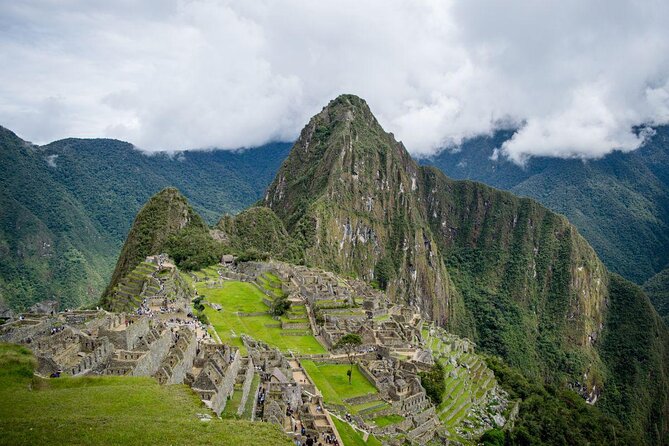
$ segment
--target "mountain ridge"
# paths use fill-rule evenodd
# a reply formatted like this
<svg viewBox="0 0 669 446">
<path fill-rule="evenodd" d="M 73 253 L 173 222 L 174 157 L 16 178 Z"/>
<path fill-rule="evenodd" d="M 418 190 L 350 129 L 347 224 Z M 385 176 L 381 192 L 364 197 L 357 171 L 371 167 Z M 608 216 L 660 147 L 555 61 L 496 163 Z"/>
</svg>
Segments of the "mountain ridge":
<svg viewBox="0 0 669 446">
<path fill-rule="evenodd" d="M 626 411 L 627 426 L 650 444 L 657 440 L 646 420 L 652 419 L 662 437 L 666 434 L 667 395 L 669 391 L 665 378 L 649 382 L 645 370 L 667 377 L 666 355 L 669 335 L 642 291 L 620 278 L 611 276 L 590 245 L 566 219 L 534 201 L 475 182 L 451 180 L 437 169 L 417 166 L 401 143 L 380 128 L 364 101 L 354 96 L 344 95 L 332 101 L 306 125 L 263 200 L 284 223 L 289 233 L 303 245 L 307 263 L 342 274 L 348 274 L 379 283 L 385 281 L 389 294 L 419 308 L 425 314 L 456 333 L 471 336 L 485 351 L 504 357 L 513 366 L 552 385 L 571 387 L 592 402 L 602 398 L 602 407 L 619 415 Z M 610 335 L 611 327 L 619 327 L 621 315 L 636 310 L 647 327 L 654 327 L 657 343 L 628 343 L 626 358 L 611 353 L 629 340 Z M 623 382 L 627 389 L 645 389 L 642 405 L 627 397 L 614 403 L 615 390 Z M 624 378 L 624 366 L 633 365 L 639 371 Z"/>
<path fill-rule="evenodd" d="M 669 167 L 669 126 L 658 126 L 652 136 L 638 149 L 629 153 L 615 152 L 596 160 L 561 159 L 538 157 L 531 157 L 524 166 L 517 165 L 495 152 L 514 135 L 515 129 L 500 130 L 489 136 L 480 136 L 464 141 L 458 150 L 445 150 L 435 156 L 420 160 L 423 164 L 436 166 L 451 178 L 480 181 L 491 186 L 535 199 L 551 209 L 568 217 L 595 249 L 609 269 L 640 284 L 669 264 Z"/>
</svg>

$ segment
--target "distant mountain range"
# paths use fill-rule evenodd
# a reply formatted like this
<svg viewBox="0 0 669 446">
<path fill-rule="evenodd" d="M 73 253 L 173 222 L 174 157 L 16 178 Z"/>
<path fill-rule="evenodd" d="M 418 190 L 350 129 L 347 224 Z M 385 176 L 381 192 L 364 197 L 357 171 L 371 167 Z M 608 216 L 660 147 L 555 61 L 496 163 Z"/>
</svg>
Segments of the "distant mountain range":
<svg viewBox="0 0 669 446">
<path fill-rule="evenodd" d="M 513 134 L 513 130 L 498 131 L 491 136 L 482 136 L 465 141 L 461 147 L 454 151 L 445 150 L 438 155 L 421 162 L 436 166 L 451 178 L 477 181 L 524 196 L 533 198 L 553 210 L 566 216 L 595 249 L 608 268 L 638 283 L 642 283 L 669 265 L 669 126 L 656 127 L 655 134 L 639 149 L 629 153 L 615 152 L 599 160 L 570 160 L 537 157 L 529 159 L 525 166 L 516 165 L 502 156 L 492 156 Z"/>
<path fill-rule="evenodd" d="M 36 302 L 51 299 L 60 301 L 62 307 L 74 307 L 96 303 L 108 283 L 122 244 L 139 209 L 154 194 L 167 186 L 176 186 L 186 195 L 198 213 L 212 225 L 225 213 L 234 214 L 259 200 L 288 152 L 291 144 L 277 143 L 245 151 L 191 151 L 148 155 L 135 149 L 131 144 L 111 139 L 66 139 L 43 146 L 36 146 L 21 139 L 9 130 L 0 127 L 0 212 L 0 300 L 14 308 L 27 308 Z"/>
</svg>

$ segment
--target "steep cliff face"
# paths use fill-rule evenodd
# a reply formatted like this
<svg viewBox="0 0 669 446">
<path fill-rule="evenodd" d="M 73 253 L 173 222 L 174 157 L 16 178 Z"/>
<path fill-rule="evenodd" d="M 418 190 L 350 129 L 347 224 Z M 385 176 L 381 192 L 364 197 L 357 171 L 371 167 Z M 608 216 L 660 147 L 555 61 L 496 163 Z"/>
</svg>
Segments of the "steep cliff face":
<svg viewBox="0 0 669 446">
<path fill-rule="evenodd" d="M 110 282 L 103 296 L 101 303 L 107 308 L 111 308 L 111 292 L 121 279 L 125 276 L 144 260 L 147 256 L 162 253 L 171 236 L 186 233 L 190 235 L 196 234 L 208 238 L 208 228 L 200 216 L 196 214 L 183 196 L 175 188 L 166 188 L 152 197 L 144 206 L 137 215 L 123 247 Z"/>
<path fill-rule="evenodd" d="M 504 357 L 512 364 L 535 376 L 560 384 L 568 383 L 593 399 L 602 385 L 602 366 L 595 348 L 603 326 L 608 279 L 608 273 L 591 248 L 563 216 L 556 215 L 531 199 L 523 199 L 478 183 L 450 180 L 434 168 L 423 168 L 423 179 L 427 193 L 425 200 L 430 225 L 445 256 L 448 270 L 465 299 L 467 309 L 475 319 L 475 338 L 483 348 Z"/>
<path fill-rule="evenodd" d="M 626 344 L 626 334 L 611 333 L 623 325 L 621 318 L 625 313 L 625 292 L 617 281 L 612 293 L 610 275 L 589 244 L 566 219 L 535 202 L 473 182 L 450 180 L 435 168 L 418 166 L 400 143 L 382 129 L 363 100 L 347 95 L 335 99 L 307 124 L 263 200 L 285 224 L 288 232 L 304 250 L 305 262 L 340 273 L 354 275 L 387 288 L 391 297 L 416 305 L 427 316 L 454 331 L 472 337 L 484 351 L 501 356 L 524 373 L 555 385 L 571 387 L 593 403 L 604 395 L 605 409 L 619 417 L 640 436 L 655 429 L 659 437 L 645 436 L 648 443 L 666 434 L 666 423 L 651 422 L 667 411 L 667 369 L 662 363 L 669 340 L 665 329 L 656 328 L 654 342 Z M 646 296 L 638 290 L 630 292 L 642 320 L 653 326 L 657 321 Z M 633 380 L 625 379 L 616 346 L 627 349 L 626 363 L 638 370 Z M 652 387 L 644 377 L 652 370 L 658 375 Z M 622 401 L 615 396 L 623 384 L 629 392 Z M 634 391 L 641 393 L 643 402 L 632 404 Z"/>
<path fill-rule="evenodd" d="M 404 299 L 406 303 L 417 306 L 427 315 L 443 324 L 453 324 L 463 313 L 457 309 L 462 303 L 451 282 L 425 216 L 425 210 L 421 203 L 420 170 L 403 146 L 381 128 L 364 101 L 354 96 L 346 95 L 335 99 L 308 123 L 267 192 L 264 203 L 283 220 L 289 232 L 304 248 L 306 262 L 343 274 L 350 274 L 372 282 L 382 270 L 384 279 L 382 284 L 393 297 Z"/>
</svg>

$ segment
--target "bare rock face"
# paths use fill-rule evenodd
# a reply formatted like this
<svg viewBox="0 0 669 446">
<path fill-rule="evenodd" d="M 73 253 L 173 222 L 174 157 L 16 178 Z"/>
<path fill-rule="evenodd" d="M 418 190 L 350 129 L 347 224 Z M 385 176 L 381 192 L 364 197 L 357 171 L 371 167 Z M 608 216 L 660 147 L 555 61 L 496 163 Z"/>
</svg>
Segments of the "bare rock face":
<svg viewBox="0 0 669 446">
<path fill-rule="evenodd" d="M 52 300 L 47 301 L 39 302 L 32 306 L 29 311 L 30 313 L 45 314 L 54 314 L 58 312 L 60 305 L 58 301 Z"/>
</svg>

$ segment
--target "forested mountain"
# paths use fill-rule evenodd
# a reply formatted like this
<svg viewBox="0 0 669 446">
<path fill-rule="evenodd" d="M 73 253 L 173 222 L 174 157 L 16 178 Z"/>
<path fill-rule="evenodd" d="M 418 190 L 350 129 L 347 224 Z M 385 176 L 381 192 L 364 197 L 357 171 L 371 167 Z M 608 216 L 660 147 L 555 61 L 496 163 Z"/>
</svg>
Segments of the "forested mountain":
<svg viewBox="0 0 669 446">
<path fill-rule="evenodd" d="M 27 143 L 8 130 L 0 128 L 0 236 L 0 298 L 14 308 L 25 308 L 39 301 L 51 299 L 59 300 L 64 307 L 75 307 L 92 302 L 96 299 L 106 283 L 112 260 L 116 252 L 116 243 L 90 215 L 88 211 L 67 188 L 52 177 L 50 168 L 40 149 Z"/>
<path fill-rule="evenodd" d="M 654 276 L 645 283 L 643 287 L 648 296 L 662 318 L 669 326 L 669 268 L 667 268 Z"/>
<path fill-rule="evenodd" d="M 125 142 L 106 139 L 66 139 L 39 147 L 22 140 L 9 130 L 0 127 L 0 219 L 0 298 L 16 309 L 29 307 L 36 302 L 51 299 L 59 300 L 64 308 L 96 303 L 108 281 L 122 244 L 139 209 L 152 195 L 169 186 L 176 186 L 188 197 L 196 211 L 212 225 L 225 213 L 236 213 L 259 199 L 288 151 L 289 144 L 272 144 L 246 151 L 192 151 L 147 155 Z"/>
<path fill-rule="evenodd" d="M 554 386 L 571 388 L 619 419 L 642 443 L 653 444 L 667 441 L 669 406 L 669 333 L 640 287 L 608 272 L 588 243 L 566 219 L 533 201 L 474 182 L 450 180 L 434 167 L 419 167 L 403 146 L 381 128 L 364 101 L 345 94 L 330 103 L 307 124 L 269 189 L 264 203 L 274 211 L 303 253 L 306 263 L 373 282 L 451 330 L 473 338 L 482 350 L 500 357 L 527 376 Z"/>
<path fill-rule="evenodd" d="M 535 157 L 528 160 L 525 166 L 519 166 L 496 154 L 495 150 L 513 135 L 513 130 L 499 131 L 491 136 L 482 136 L 465 141 L 457 151 L 446 150 L 431 159 L 421 161 L 439 168 L 451 178 L 476 180 L 498 188 L 509 190 L 515 194 L 533 198 L 551 209 L 564 215 L 575 225 L 597 252 L 608 268 L 638 283 L 642 283 L 669 264 L 669 126 L 660 126 L 640 149 L 626 154 L 615 152 L 601 159 L 585 161 Z"/>
</svg>

